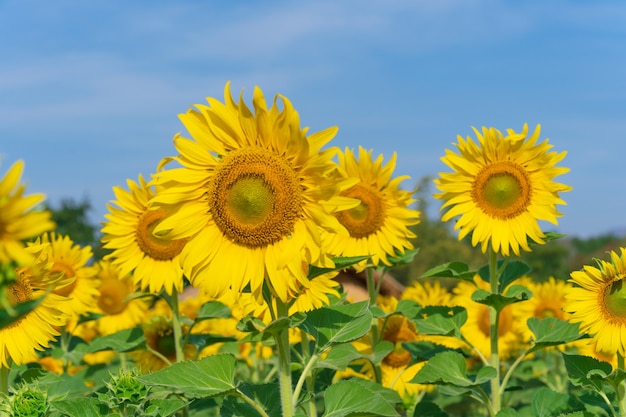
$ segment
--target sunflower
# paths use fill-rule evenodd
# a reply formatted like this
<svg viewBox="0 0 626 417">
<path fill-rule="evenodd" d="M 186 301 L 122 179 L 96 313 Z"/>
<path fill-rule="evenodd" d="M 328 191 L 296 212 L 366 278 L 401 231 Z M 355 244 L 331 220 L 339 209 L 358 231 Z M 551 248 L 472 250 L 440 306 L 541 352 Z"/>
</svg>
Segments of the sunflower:
<svg viewBox="0 0 626 417">
<path fill-rule="evenodd" d="M 225 89 L 225 104 L 208 97 L 209 106 L 200 104 L 180 117 L 193 139 L 177 136 L 173 139 L 180 156 L 164 159 L 162 167 L 172 162 L 180 164 L 179 168 L 159 169 L 154 182 L 160 187 L 152 201 L 153 207 L 167 209 L 169 213 L 155 228 L 156 235 L 171 239 L 189 239 L 181 254 L 182 269 L 194 286 L 203 287 L 212 297 L 218 297 L 229 288 L 241 293 L 248 285 L 257 300 L 261 300 L 263 283 L 267 283 L 271 291 L 284 302 L 291 300 L 309 281 L 302 265 L 333 266 L 333 262 L 320 244 L 321 230 L 337 233 L 347 233 L 333 214 L 335 210 L 352 208 L 358 202 L 338 195 L 345 184 L 331 181 L 333 149 L 321 149 L 336 133 L 335 127 L 307 136 L 307 129 L 300 129 L 299 115 L 285 97 L 277 95 L 269 110 L 260 88 L 255 88 L 253 96 L 254 114 L 240 98 L 239 104 L 233 101 L 228 83 Z M 279 99 L 284 107 L 279 111 Z"/>
<path fill-rule="evenodd" d="M 456 144 L 459 154 L 447 149 L 442 161 L 455 172 L 441 174 L 434 182 L 441 193 L 434 196 L 445 201 L 441 209 L 445 211 L 441 220 L 446 221 L 458 217 L 454 229 L 459 231 L 459 240 L 470 234 L 473 247 L 480 243 L 483 253 L 487 251 L 490 241 L 492 250 L 508 257 L 511 250 L 518 256 L 522 250 L 530 251 L 528 239 L 540 244 L 544 243 L 545 234 L 541 231 L 538 221 L 547 221 L 557 225 L 557 220 L 562 214 L 557 211 L 556 204 L 567 204 L 560 198 L 559 193 L 571 190 L 569 186 L 553 181 L 556 176 L 566 173 L 570 169 L 554 166 L 565 157 L 566 152 L 550 152 L 551 146 L 547 139 L 538 144 L 540 125 L 529 137 L 527 123 L 520 134 L 509 129 L 506 136 L 496 129 L 483 127 L 482 134 L 475 128 L 478 144 L 468 136 L 466 142 L 460 135 Z"/>
<path fill-rule="evenodd" d="M 530 290 L 532 297 L 518 304 L 516 311 L 516 321 L 519 325 L 521 330 L 525 335 L 525 339 L 528 340 L 533 336 L 527 325 L 528 319 L 534 317 L 541 319 L 546 318 L 557 318 L 563 320 L 568 320 L 568 314 L 564 309 L 566 302 L 566 293 L 573 285 L 563 280 L 558 280 L 553 277 L 549 277 L 547 281 L 539 283 L 536 282 L 529 277 L 522 277 L 516 282 Z"/>
<path fill-rule="evenodd" d="M 51 220 L 51 213 L 46 210 L 33 209 L 45 198 L 44 194 L 38 194 L 24 195 L 25 187 L 20 181 L 24 165 L 23 161 L 19 160 L 13 164 L 4 177 L 0 179 L 0 264 L 8 264 L 15 260 L 21 266 L 34 260 L 31 254 L 26 250 L 23 241 L 39 235 L 54 228 L 55 224 Z"/>
<path fill-rule="evenodd" d="M 82 248 L 74 243 L 69 236 L 56 235 L 54 232 L 50 234 L 46 233 L 36 240 L 34 245 L 44 244 L 47 253 L 48 261 L 52 263 L 51 272 L 63 273 L 66 278 L 70 279 L 68 285 L 56 287 L 54 293 L 62 296 L 69 297 L 70 301 L 63 308 L 70 314 L 70 318 L 79 316 L 92 311 L 95 307 L 99 294 L 99 282 L 96 277 L 98 269 L 87 264 L 92 257 L 92 249 L 88 246 Z"/>
<path fill-rule="evenodd" d="M 410 382 L 423 367 L 425 362 L 413 363 L 412 354 L 404 347 L 402 343 L 424 340 L 423 336 L 418 334 L 414 324 L 402 315 L 391 315 L 386 318 L 378 320 L 379 327 L 382 331 L 381 339 L 394 345 L 394 350 L 384 357 L 380 365 L 383 386 L 393 389 L 402 397 L 412 396 L 424 391 L 432 390 L 432 386 L 417 384 Z M 346 377 L 355 376 L 373 380 L 376 376 L 370 360 L 356 360 L 355 365 L 360 368 L 356 371 L 350 369 L 338 373 L 338 377 Z M 377 304 L 382 310 L 388 313 L 394 312 L 397 307 L 398 300 L 393 297 L 379 296 Z M 372 354 L 371 335 L 366 336 L 352 343 L 360 353 Z"/>
<path fill-rule="evenodd" d="M 104 216 L 108 221 L 104 223 L 102 227 L 104 248 L 114 250 L 106 258 L 120 268 L 120 275 L 125 276 L 131 274 L 135 283 L 140 286 L 142 290 L 158 294 L 163 288 L 170 296 L 174 290 L 181 292 L 183 288 L 183 272 L 180 266 L 179 257 L 187 239 L 169 240 L 164 240 L 153 234 L 153 230 L 160 220 L 167 215 L 167 210 L 162 208 L 153 210 L 148 208 L 148 202 L 154 195 L 153 189 L 140 174 L 137 183 L 131 180 L 127 180 L 128 190 L 118 187 L 113 188 L 117 200 L 112 203 L 119 207 L 108 205 L 109 213 Z"/>
<path fill-rule="evenodd" d="M 396 153 L 385 165 L 381 154 L 373 161 L 372 152 L 359 147 L 358 157 L 347 147 L 344 153 L 338 152 L 338 174 L 341 179 L 348 180 L 355 177 L 358 181 L 340 194 L 355 199 L 360 203 L 356 207 L 334 213 L 339 221 L 349 232 L 349 236 L 332 233 L 325 233 L 324 238 L 329 251 L 334 255 L 349 256 L 371 255 L 371 262 L 375 265 L 384 264 L 390 266 L 388 258 L 401 254 L 407 249 L 414 249 L 410 239 L 416 237 L 409 227 L 419 223 L 419 211 L 408 208 L 414 201 L 411 192 L 401 190 L 398 185 L 409 176 L 392 177 L 396 162 Z M 366 267 L 367 261 L 363 261 L 355 266 L 359 272 Z"/>
<path fill-rule="evenodd" d="M 131 298 L 136 290 L 131 277 L 121 277 L 118 269 L 109 261 L 105 260 L 101 260 L 95 265 L 99 268 L 98 277 L 100 280 L 100 292 L 95 313 L 103 315 L 94 322 L 97 333 L 101 335 L 108 335 L 126 329 L 133 328 L 144 321 L 149 305 L 145 298 Z"/>
<path fill-rule="evenodd" d="M 43 245 L 34 245 L 24 249 L 30 258 L 36 260 L 29 265 L 16 268 L 16 281 L 2 289 L 10 304 L 14 306 L 20 303 L 41 298 L 43 299 L 35 308 L 22 317 L 0 330 L 0 367 L 8 368 L 11 361 L 17 365 L 37 360 L 36 350 L 40 351 L 49 346 L 49 342 L 53 340 L 60 334 L 57 329 L 64 324 L 67 319 L 66 306 L 68 298 L 64 296 L 48 292 L 58 286 L 67 285 L 69 280 L 61 274 L 50 272 L 51 263 L 47 261 L 45 249 Z"/>
<path fill-rule="evenodd" d="M 610 252 L 611 261 L 597 260 L 597 267 L 586 265 L 582 270 L 571 272 L 571 281 L 575 286 L 569 289 L 566 294 L 567 303 L 566 310 L 571 313 L 570 322 L 579 322 L 581 332 L 590 333 L 597 343 L 597 350 L 609 355 L 618 353 L 622 356 L 626 355 L 626 248 L 620 248 L 620 254 L 614 251 Z"/>
<path fill-rule="evenodd" d="M 154 313 L 149 319 L 142 324 L 143 331 L 146 342 L 147 349 L 142 349 L 131 352 L 128 354 L 139 367 L 142 373 L 154 372 L 176 362 L 176 353 L 174 333 L 171 318 L 160 315 Z M 193 344 L 187 343 L 184 347 L 183 351 L 185 360 L 190 360 L 195 358 L 198 349 Z"/>
<path fill-rule="evenodd" d="M 461 328 L 461 333 L 468 342 L 486 358 L 490 357 L 491 353 L 490 338 L 490 319 L 488 306 L 471 300 L 471 296 L 477 287 L 488 291 L 489 285 L 477 276 L 473 283 L 466 281 L 459 282 L 453 291 L 454 295 L 454 304 L 466 308 L 468 317 L 466 322 Z M 523 347 L 524 338 L 519 325 L 515 319 L 520 303 L 515 303 L 506 306 L 500 311 L 498 330 L 498 352 L 501 359 L 508 359 Z"/>
</svg>

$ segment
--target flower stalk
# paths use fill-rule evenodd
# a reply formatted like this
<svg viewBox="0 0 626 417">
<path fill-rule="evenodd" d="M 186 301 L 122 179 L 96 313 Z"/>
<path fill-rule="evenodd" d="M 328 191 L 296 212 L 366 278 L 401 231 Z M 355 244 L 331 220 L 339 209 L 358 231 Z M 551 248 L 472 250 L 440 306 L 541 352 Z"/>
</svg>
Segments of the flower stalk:
<svg viewBox="0 0 626 417">
<path fill-rule="evenodd" d="M 495 377 L 491 379 L 491 407 L 495 416 L 500 410 L 501 406 L 500 383 L 500 361 L 498 348 L 499 312 L 495 307 L 489 305 L 490 333 L 490 345 L 491 349 L 490 364 L 496 371 Z M 489 260 L 489 270 L 491 293 L 495 294 L 499 294 L 499 275 L 497 269 L 497 252 L 491 250 Z"/>
<path fill-rule="evenodd" d="M 279 366 L 279 384 L 282 412 L 282 417 L 293 417 L 294 412 L 292 386 L 291 367 L 291 359 L 288 328 L 282 328 L 274 336 L 278 352 Z M 288 317 L 288 305 L 278 298 L 280 297 L 276 297 L 276 311 L 277 319 Z"/>
</svg>

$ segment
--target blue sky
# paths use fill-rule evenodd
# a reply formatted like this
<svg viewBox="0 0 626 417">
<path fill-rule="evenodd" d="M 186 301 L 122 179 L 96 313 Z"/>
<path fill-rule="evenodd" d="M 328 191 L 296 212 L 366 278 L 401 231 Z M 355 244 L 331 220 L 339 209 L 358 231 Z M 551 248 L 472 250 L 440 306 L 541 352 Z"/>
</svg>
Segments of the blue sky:
<svg viewBox="0 0 626 417">
<path fill-rule="evenodd" d="M 557 228 L 547 224 L 545 229 L 585 237 L 613 230 L 626 231 L 624 169 L 626 146 L 626 1 L 494 1 L 486 0 L 284 1 L 262 2 L 224 1 L 34 1 L 0 0 L 0 176 L 16 159 L 24 159 L 28 192 L 44 192 L 53 206 L 65 197 L 88 198 L 94 207 L 93 221 L 103 221 L 107 202 L 114 198 L 111 187 L 153 172 L 161 158 L 175 154 L 171 138 L 184 128 L 176 116 L 209 96 L 222 98 L 224 84 L 230 79 L 235 95 L 242 89 L 248 102 L 256 84 L 270 97 L 279 92 L 289 98 L 300 113 L 301 123 L 314 131 L 337 125 L 340 131 L 331 145 L 354 148 L 361 145 L 387 157 L 398 151 L 396 175 L 411 175 L 404 187 L 412 187 L 422 178 L 448 169 L 439 159 L 460 135 L 472 135 L 471 126 L 521 129 L 524 123 L 542 125 L 542 137 L 548 137 L 556 150 L 569 152 L 562 164 L 572 171 L 559 179 L 575 188 L 562 196 L 568 203 Z"/>
</svg>

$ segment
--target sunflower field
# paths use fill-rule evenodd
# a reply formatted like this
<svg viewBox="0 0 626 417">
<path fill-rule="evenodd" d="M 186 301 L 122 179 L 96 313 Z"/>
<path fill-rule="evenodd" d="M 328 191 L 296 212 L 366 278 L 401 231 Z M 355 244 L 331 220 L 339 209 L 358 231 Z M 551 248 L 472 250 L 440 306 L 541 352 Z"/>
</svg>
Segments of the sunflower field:
<svg viewBox="0 0 626 417">
<path fill-rule="evenodd" d="M 626 417 L 626 288 L 626 247 L 611 252 L 564 276 L 539 279 L 521 257 L 564 236 L 541 230 L 544 222 L 557 225 L 569 186 L 557 181 L 569 169 L 559 165 L 566 155 L 525 124 L 520 131 L 481 127 L 465 138 L 459 136 L 454 149 L 442 150 L 445 169 L 434 181 L 436 199 L 442 201 L 441 221 L 451 224 L 457 237 L 479 250 L 482 266 L 474 267 L 455 258 L 408 278 L 406 284 L 389 290 L 395 272 L 421 256 L 416 190 L 403 189 L 404 176 L 394 176 L 397 154 L 386 160 L 372 150 L 341 148 L 331 143 L 337 128 L 310 133 L 287 98 L 277 94 L 269 105 L 261 89 L 255 87 L 251 107 L 233 97 L 227 82 L 223 101 L 211 97 L 179 116 L 189 136 L 175 135 L 173 155 L 155 162 L 155 171 L 113 187 L 115 197 L 102 224 L 100 248 L 79 244 L 58 230 L 42 194 L 28 194 L 22 180 L 24 161 L 16 161 L 0 175 L 0 416 L 98 416 L 349 417 L 353 416 Z"/>
</svg>

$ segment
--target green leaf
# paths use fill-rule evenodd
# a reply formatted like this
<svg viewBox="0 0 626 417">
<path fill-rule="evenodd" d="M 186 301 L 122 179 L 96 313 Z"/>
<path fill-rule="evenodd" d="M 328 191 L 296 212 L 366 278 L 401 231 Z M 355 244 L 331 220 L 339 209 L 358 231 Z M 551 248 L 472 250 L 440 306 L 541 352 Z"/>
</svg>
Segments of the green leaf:
<svg viewBox="0 0 626 417">
<path fill-rule="evenodd" d="M 197 322 L 209 319 L 220 318 L 231 318 L 231 312 L 229 307 L 220 302 L 216 301 L 208 301 L 202 305 L 199 311 L 197 316 L 194 321 Z"/>
<path fill-rule="evenodd" d="M 562 238 L 567 236 L 567 234 L 562 234 L 554 232 L 545 232 L 544 235 L 545 235 L 544 239 L 543 239 L 545 243 Z M 533 239 L 529 239 L 529 244 L 535 244 L 537 243 L 531 240 Z"/>
<path fill-rule="evenodd" d="M 496 369 L 491 366 L 485 366 L 481 368 L 480 368 L 476 375 L 474 382 L 475 385 L 479 385 L 484 383 L 492 379 L 497 377 L 497 373 Z"/>
<path fill-rule="evenodd" d="M 428 306 L 420 310 L 419 318 L 412 320 L 420 334 L 433 335 L 460 336 L 460 329 L 467 319 L 467 313 L 464 307 L 457 306 L 453 307 L 435 306 Z"/>
<path fill-rule="evenodd" d="M 570 399 L 569 395 L 553 391 L 545 387 L 542 387 L 537 390 L 534 395 L 531 403 L 534 416 L 539 417 L 550 417 L 555 416 L 572 408 L 569 405 Z"/>
<path fill-rule="evenodd" d="M 311 279 L 329 272 L 342 270 L 370 258 L 370 256 L 356 256 L 352 257 L 338 257 L 332 258 L 335 266 L 331 268 L 323 268 L 312 265 L 309 266 L 308 278 Z"/>
<path fill-rule="evenodd" d="M 132 329 L 127 329 L 108 335 L 95 338 L 86 348 L 85 353 L 91 353 L 106 350 L 113 350 L 117 352 L 126 352 L 134 350 L 145 343 L 145 338 L 141 327 L 137 327 Z"/>
<path fill-rule="evenodd" d="M 505 261 L 506 265 L 498 278 L 498 292 L 503 293 L 505 288 L 514 281 L 528 274 L 533 269 L 527 264 L 518 260 L 501 260 L 497 262 L 497 270 L 500 270 Z M 482 266 L 478 272 L 480 276 L 485 282 L 489 283 L 490 281 L 489 265 Z"/>
<path fill-rule="evenodd" d="M 282 415 L 281 411 L 280 394 L 276 384 L 251 384 L 245 383 L 239 386 L 239 391 L 244 395 L 253 400 L 265 410 L 269 416 L 274 416 L 278 417 Z M 260 413 L 248 404 L 243 402 L 238 397 L 242 394 L 237 394 L 224 399 L 220 412 L 220 417 L 234 416 L 257 417 L 261 417 Z"/>
<path fill-rule="evenodd" d="M 429 360 L 410 382 L 412 383 L 453 385 L 463 387 L 470 387 L 475 384 L 467 376 L 467 371 L 465 358 L 460 353 L 452 351 L 447 351 L 438 354 Z"/>
<path fill-rule="evenodd" d="M 563 353 L 562 355 L 564 362 L 570 381 L 575 385 L 594 389 L 600 393 L 603 389 L 603 379 L 607 377 L 612 371 L 612 367 L 609 363 L 601 361 L 591 357 L 579 355 L 572 355 Z M 589 378 L 590 373 L 595 377 Z"/>
<path fill-rule="evenodd" d="M 579 334 L 579 323 L 571 323 L 567 321 L 556 318 L 547 318 L 541 319 L 534 317 L 527 320 L 527 323 L 529 328 L 535 336 L 535 344 L 529 349 L 529 353 L 548 347 L 571 342 L 588 336 Z"/>
<path fill-rule="evenodd" d="M 355 340 L 367 334 L 371 326 L 372 320 L 372 316 L 368 307 L 368 301 L 343 305 L 324 307 L 308 312 L 306 319 L 298 326 L 314 337 L 317 342 L 319 349 L 324 350 L 336 344 L 350 342 Z"/>
<path fill-rule="evenodd" d="M 337 370 L 344 370 L 355 360 L 366 357 L 361 353 L 351 344 L 341 344 L 332 347 L 327 355 L 322 359 L 318 360 L 316 366 L 322 368 L 327 368 Z M 393 349 L 393 345 L 389 342 L 382 342 L 390 345 L 391 350 L 388 351 L 385 356 Z M 377 345 L 377 349 L 382 344 L 383 343 Z"/>
<path fill-rule="evenodd" d="M 500 311 L 508 305 L 527 300 L 533 294 L 527 288 L 520 285 L 512 285 L 507 289 L 507 293 L 505 295 L 492 293 L 482 289 L 478 289 L 473 293 L 471 298 L 476 302 L 490 306 Z"/>
<path fill-rule="evenodd" d="M 510 407 L 506 407 L 502 409 L 496 414 L 496 417 L 519 417 L 519 416 L 518 412 L 514 409 Z"/>
<path fill-rule="evenodd" d="M 184 393 L 187 398 L 197 397 L 199 398 L 225 394 L 235 389 L 234 376 L 236 361 L 234 356 L 227 354 L 216 354 L 197 361 L 189 361 L 176 363 L 156 372 L 137 377 L 137 379 L 148 385 L 161 386 L 177 392 Z"/>
<path fill-rule="evenodd" d="M 86 398 L 79 397 L 61 400 L 52 401 L 51 404 L 52 408 L 66 416 L 73 417 L 100 417 L 108 414 L 108 407 L 95 398 Z"/>
<path fill-rule="evenodd" d="M 439 406 L 432 402 L 428 401 L 420 401 L 415 407 L 413 417 L 448 417 L 448 414 L 443 411 Z"/>
<path fill-rule="evenodd" d="M 405 250 L 404 253 L 398 253 L 397 248 L 394 256 L 388 256 L 388 260 L 393 267 L 397 266 L 411 263 L 416 255 L 419 251 L 419 247 L 411 250 Z"/>
<path fill-rule="evenodd" d="M 443 278 L 454 278 L 472 282 L 475 275 L 477 271 L 470 270 L 468 265 L 462 262 L 455 261 L 443 264 L 432 268 L 426 271 L 421 277 L 422 278 L 436 277 Z"/>
<path fill-rule="evenodd" d="M 418 317 L 422 310 L 422 306 L 417 302 L 412 300 L 405 299 L 398 301 L 395 312 L 401 314 L 410 320 Z"/>
<path fill-rule="evenodd" d="M 156 415 L 163 417 L 167 417 L 171 416 L 175 414 L 180 410 L 184 408 L 188 403 L 180 398 L 167 398 L 163 399 L 153 399 L 149 400 L 149 405 L 146 409 L 147 413 L 152 412 Z"/>
<path fill-rule="evenodd" d="M 430 342 L 426 341 L 418 341 L 414 342 L 406 342 L 402 344 L 405 349 L 411 353 L 414 362 L 420 362 L 425 361 L 430 359 L 439 353 L 450 350 L 449 348 Z"/>
<path fill-rule="evenodd" d="M 369 381 L 357 379 L 351 379 L 338 382 L 328 387 L 324 394 L 325 411 L 323 417 L 373 416 L 394 417 L 400 416 L 395 408 L 396 404 L 401 402 L 399 395 L 394 391 L 383 387 L 379 384 Z"/>
<path fill-rule="evenodd" d="M 13 315 L 9 314 L 9 312 L 3 308 L 0 311 L 0 329 L 4 328 L 22 318 L 36 308 L 43 300 L 46 297 L 44 296 L 32 300 L 26 301 L 12 306 L 13 310 Z"/>
</svg>

